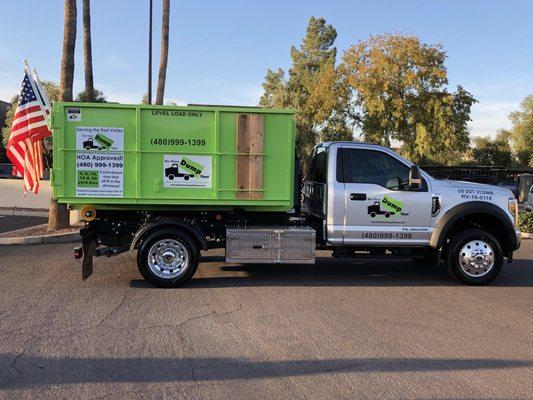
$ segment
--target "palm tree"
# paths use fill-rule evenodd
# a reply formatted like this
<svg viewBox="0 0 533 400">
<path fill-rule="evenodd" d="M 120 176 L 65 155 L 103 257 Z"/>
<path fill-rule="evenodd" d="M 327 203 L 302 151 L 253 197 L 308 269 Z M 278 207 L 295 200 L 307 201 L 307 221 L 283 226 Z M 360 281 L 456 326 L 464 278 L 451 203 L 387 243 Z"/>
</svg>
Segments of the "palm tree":
<svg viewBox="0 0 533 400">
<path fill-rule="evenodd" d="M 163 104 L 166 75 L 168 56 L 169 30 L 169 22 L 170 4 L 170 0 L 163 0 L 162 28 L 161 51 L 160 60 L 160 64 L 157 89 L 156 102 L 155 104 Z"/>
<path fill-rule="evenodd" d="M 59 96 L 59 101 L 73 101 L 73 96 L 74 61 L 76 34 L 76 21 L 77 15 L 76 0 L 65 0 L 64 27 L 64 32 L 62 56 Z M 69 226 L 69 212 L 65 204 L 59 204 L 57 200 L 51 199 L 49 214 L 48 230 L 53 231 L 64 228 Z"/>
<path fill-rule="evenodd" d="M 93 79 L 92 56 L 91 31 L 90 2 L 90 0 L 83 0 L 83 19 L 84 41 L 84 60 L 85 82 L 85 101 L 90 102 L 94 102 L 95 98 Z"/>
</svg>

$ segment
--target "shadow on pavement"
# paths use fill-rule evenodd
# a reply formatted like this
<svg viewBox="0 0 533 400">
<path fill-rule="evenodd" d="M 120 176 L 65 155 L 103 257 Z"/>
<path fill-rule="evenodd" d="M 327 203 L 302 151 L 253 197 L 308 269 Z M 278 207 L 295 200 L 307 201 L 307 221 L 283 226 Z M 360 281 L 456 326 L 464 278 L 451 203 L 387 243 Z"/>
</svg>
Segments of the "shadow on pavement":
<svg viewBox="0 0 533 400">
<path fill-rule="evenodd" d="M 121 382 L 172 382 L 181 381 L 250 380 L 276 377 L 299 376 L 344 372 L 365 373 L 388 372 L 463 371 L 529 367 L 533 366 L 533 360 L 477 359 L 386 358 L 333 359 L 270 361 L 256 361 L 248 359 L 218 358 L 84 358 L 71 357 L 58 358 L 39 356 L 19 356 L 7 353 L 0 355 L 0 366 L 11 366 L 12 373 L 6 376 L 5 371 L 0 376 L 0 388 L 9 389 L 21 389 L 31 387 L 59 384 Z"/>
<path fill-rule="evenodd" d="M 463 286 L 463 284 L 452 278 L 443 265 L 438 268 L 416 263 L 410 260 L 385 260 L 365 259 L 353 260 L 328 257 L 317 257 L 315 265 L 245 264 L 236 264 L 208 265 L 212 263 L 224 263 L 224 257 L 216 256 L 202 257 L 200 269 L 213 269 L 207 277 L 198 272 L 194 278 L 183 285 L 179 289 L 194 288 L 284 286 Z M 497 287 L 533 287 L 533 260 L 522 259 L 515 261 L 511 264 L 505 264 L 501 273 L 490 285 Z M 153 288 L 154 286 L 142 280 L 132 280 L 129 285 L 136 288 Z"/>
</svg>

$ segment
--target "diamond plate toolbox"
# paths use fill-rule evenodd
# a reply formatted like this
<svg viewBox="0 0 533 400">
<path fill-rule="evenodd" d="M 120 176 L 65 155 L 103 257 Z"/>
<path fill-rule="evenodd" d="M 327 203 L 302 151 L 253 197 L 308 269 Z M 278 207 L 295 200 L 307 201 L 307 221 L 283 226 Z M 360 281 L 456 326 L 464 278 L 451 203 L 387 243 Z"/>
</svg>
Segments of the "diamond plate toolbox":
<svg viewBox="0 0 533 400">
<path fill-rule="evenodd" d="M 315 230 L 307 226 L 250 226 L 245 228 L 237 227 L 228 227 L 226 233 L 226 262 L 251 263 L 280 263 L 311 264 L 315 262 Z"/>
</svg>

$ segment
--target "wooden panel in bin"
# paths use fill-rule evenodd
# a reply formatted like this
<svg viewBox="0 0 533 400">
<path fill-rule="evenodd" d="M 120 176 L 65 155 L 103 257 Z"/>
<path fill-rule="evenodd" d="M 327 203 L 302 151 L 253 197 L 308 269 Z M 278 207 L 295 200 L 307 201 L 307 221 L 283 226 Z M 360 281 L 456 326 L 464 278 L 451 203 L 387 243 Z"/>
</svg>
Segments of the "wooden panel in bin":
<svg viewBox="0 0 533 400">
<path fill-rule="evenodd" d="M 242 155 L 243 153 L 250 154 L 250 145 L 248 127 L 248 114 L 237 114 L 237 153 L 241 155 L 237 155 L 236 162 L 237 163 L 236 168 L 237 179 L 236 181 L 238 190 L 236 194 L 236 198 L 248 198 L 248 192 L 241 191 L 244 189 L 248 189 L 250 172 L 249 165 L 249 155 Z"/>
<path fill-rule="evenodd" d="M 237 181 L 237 190 L 236 197 L 242 199 L 259 199 L 263 198 L 263 192 L 254 190 L 263 190 L 263 158 L 262 154 L 264 150 L 264 116 L 261 114 L 237 114 L 237 151 L 239 154 L 236 159 Z"/>
<path fill-rule="evenodd" d="M 264 124 L 264 115 L 260 114 L 253 114 L 249 116 L 250 148 L 250 152 L 251 154 L 249 162 L 250 167 L 249 178 L 249 189 L 263 190 L 263 160 Z M 259 199 L 263 198 L 263 191 L 251 191 L 249 194 L 249 198 L 255 199 Z M 262 154 L 260 155 L 253 155 L 255 154 Z"/>
</svg>

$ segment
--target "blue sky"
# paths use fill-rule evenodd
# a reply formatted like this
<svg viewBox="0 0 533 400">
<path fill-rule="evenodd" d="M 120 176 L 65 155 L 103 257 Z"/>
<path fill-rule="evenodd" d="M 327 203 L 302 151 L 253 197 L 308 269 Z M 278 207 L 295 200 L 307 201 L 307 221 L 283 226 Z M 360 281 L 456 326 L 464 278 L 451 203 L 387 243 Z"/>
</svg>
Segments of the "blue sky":
<svg viewBox="0 0 533 400">
<path fill-rule="evenodd" d="M 257 104 L 262 91 L 261 84 L 267 68 L 288 67 L 290 63 L 289 50 L 291 45 L 300 43 L 310 16 L 323 17 L 337 29 L 339 55 L 352 44 L 365 39 L 371 34 L 402 32 L 418 35 L 425 42 L 442 44 L 447 52 L 448 75 L 451 85 L 461 84 L 479 100 L 472 113 L 471 131 L 473 135 L 493 135 L 498 128 L 510 126 L 507 116 L 527 94 L 533 94 L 533 1 L 445 0 L 395 1 L 236 1 L 204 1 L 172 0 L 169 61 L 167 76 L 166 99 L 180 103 Z M 93 52 L 95 86 L 104 91 L 109 101 L 138 102 L 146 90 L 147 0 L 92 0 Z M 3 32 L 0 38 L 0 99 L 8 100 L 18 91 L 22 70 L 22 61 L 25 57 L 44 79 L 58 81 L 62 40 L 63 0 L 27 1 L 0 0 L 0 26 Z M 75 90 L 83 88 L 81 14 L 81 1 L 78 1 L 78 35 L 75 76 Z M 154 0 L 154 78 L 158 74 L 161 0 Z"/>
</svg>

